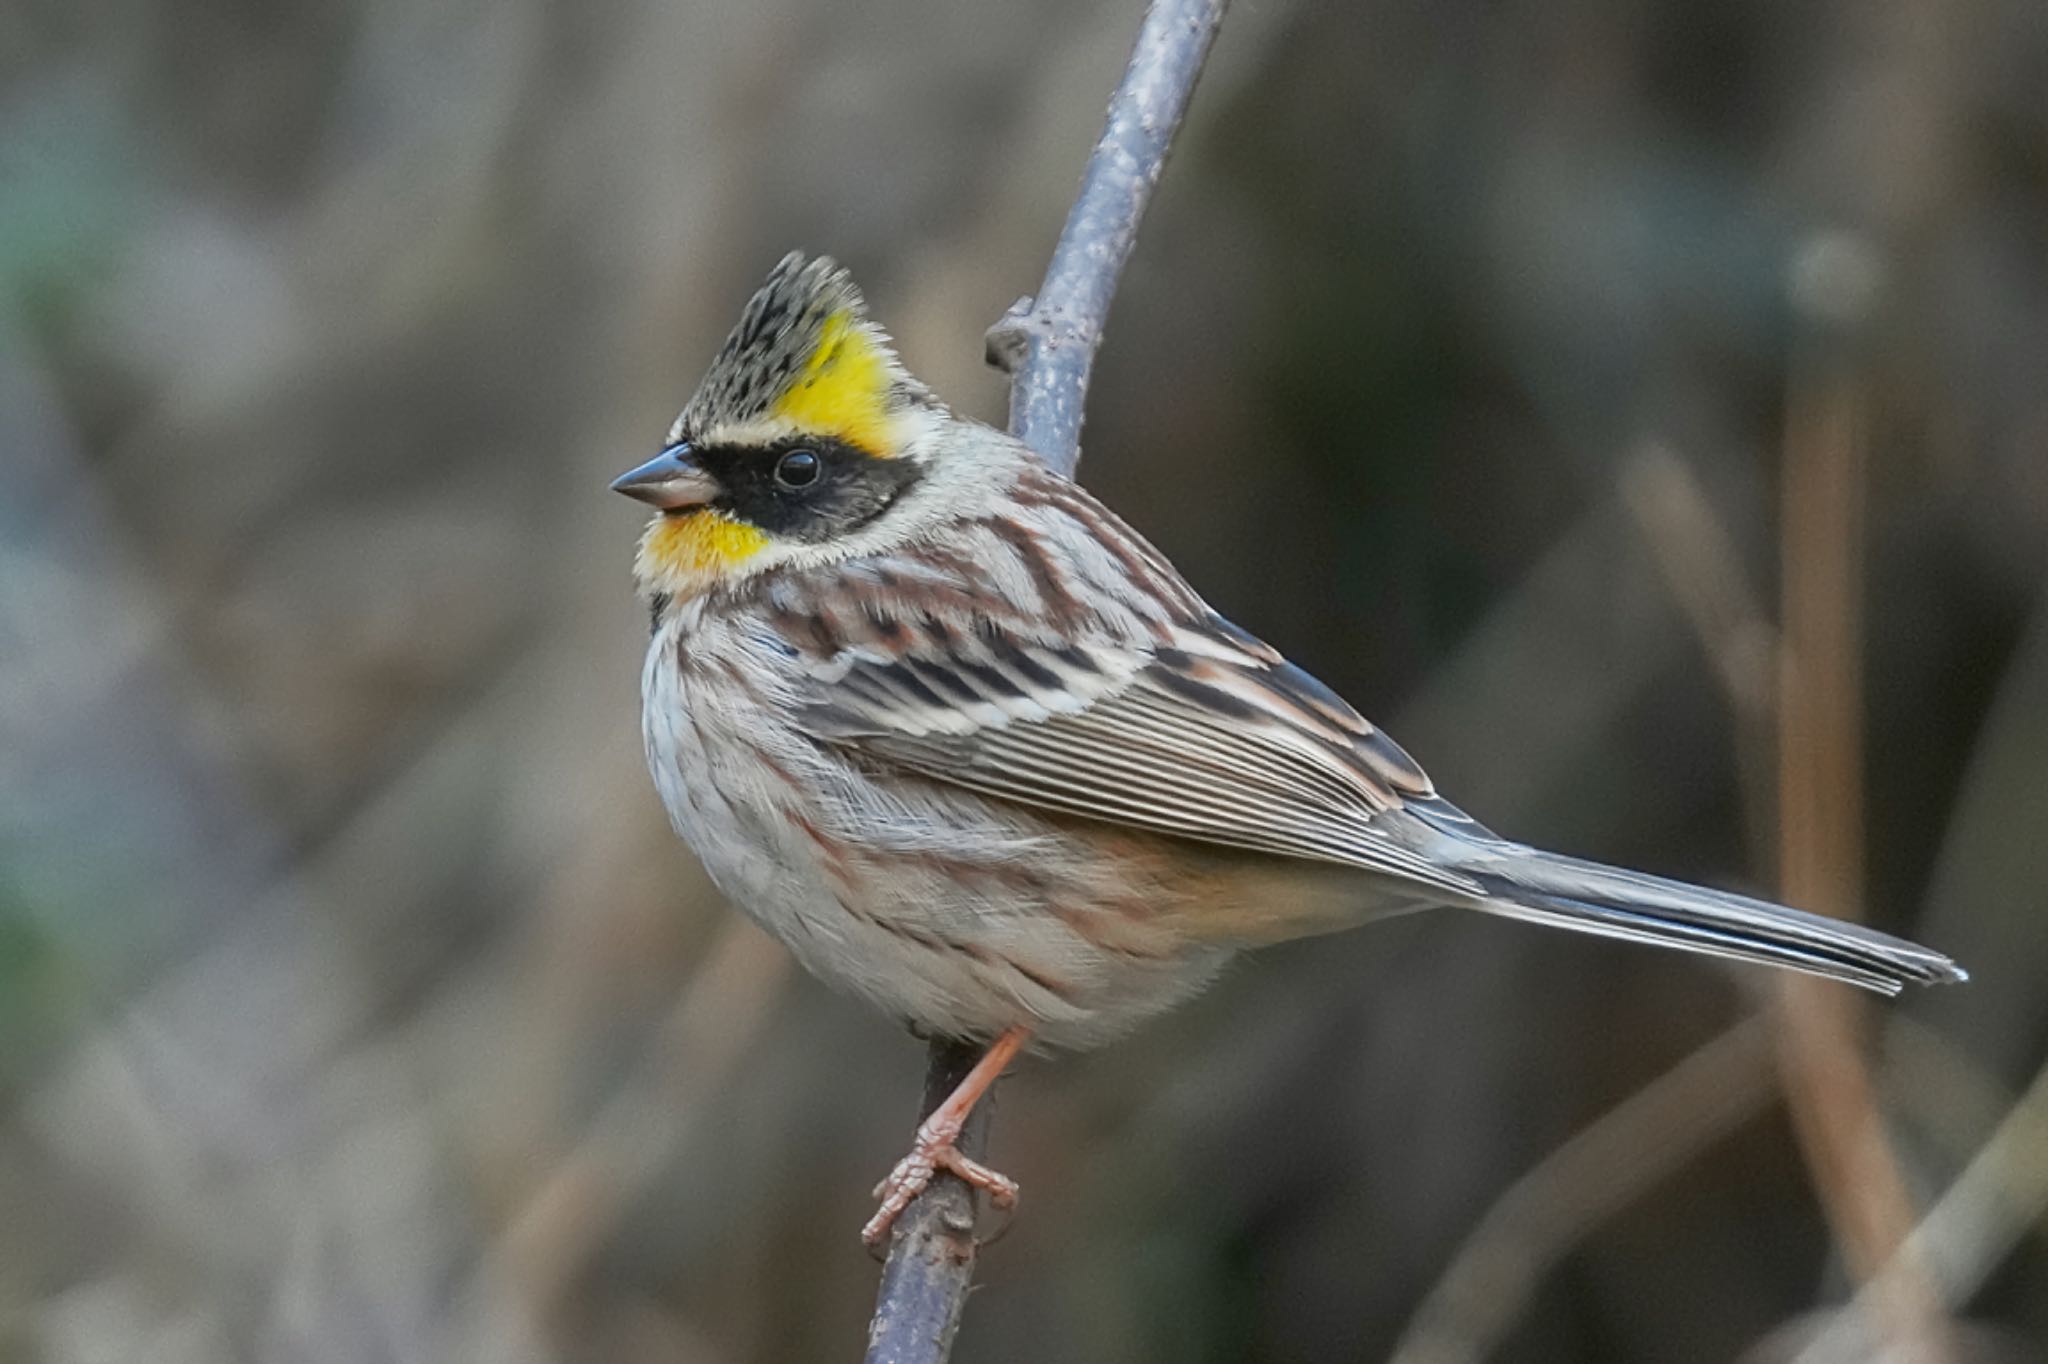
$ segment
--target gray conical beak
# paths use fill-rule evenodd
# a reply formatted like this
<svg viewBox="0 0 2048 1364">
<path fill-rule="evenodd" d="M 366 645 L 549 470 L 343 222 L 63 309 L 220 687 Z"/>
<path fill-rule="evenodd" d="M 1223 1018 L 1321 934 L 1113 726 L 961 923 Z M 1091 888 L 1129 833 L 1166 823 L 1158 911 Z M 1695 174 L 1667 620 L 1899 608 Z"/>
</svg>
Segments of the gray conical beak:
<svg viewBox="0 0 2048 1364">
<path fill-rule="evenodd" d="M 660 455 L 620 476 L 610 485 L 612 490 L 649 504 L 664 512 L 705 505 L 720 491 L 716 480 L 698 466 L 688 443 L 679 443 L 662 451 Z"/>
</svg>

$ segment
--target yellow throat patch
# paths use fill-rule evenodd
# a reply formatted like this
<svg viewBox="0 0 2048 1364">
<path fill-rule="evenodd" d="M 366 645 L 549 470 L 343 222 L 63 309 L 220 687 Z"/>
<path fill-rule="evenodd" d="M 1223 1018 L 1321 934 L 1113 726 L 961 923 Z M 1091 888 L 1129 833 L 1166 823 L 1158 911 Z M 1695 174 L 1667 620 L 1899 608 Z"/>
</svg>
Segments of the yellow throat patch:
<svg viewBox="0 0 2048 1364">
<path fill-rule="evenodd" d="M 887 458 L 896 453 L 888 402 L 893 366 L 883 346 L 845 310 L 826 318 L 819 343 L 799 374 L 772 409 L 771 416 L 801 432 L 834 437 L 856 445 L 871 455 Z"/>
<path fill-rule="evenodd" d="M 736 521 L 713 509 L 701 508 L 682 513 L 656 516 L 642 537 L 636 569 L 642 580 L 669 590 L 713 583 L 766 548 L 770 540 L 763 531 Z"/>
</svg>

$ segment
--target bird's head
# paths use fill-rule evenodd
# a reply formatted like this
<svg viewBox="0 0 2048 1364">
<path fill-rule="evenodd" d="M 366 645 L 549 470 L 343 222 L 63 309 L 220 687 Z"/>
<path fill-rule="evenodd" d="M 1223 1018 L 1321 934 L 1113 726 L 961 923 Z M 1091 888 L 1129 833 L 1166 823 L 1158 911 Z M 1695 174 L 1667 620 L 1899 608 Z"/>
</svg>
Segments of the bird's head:
<svg viewBox="0 0 2048 1364">
<path fill-rule="evenodd" d="M 867 316 L 864 300 L 846 272 L 831 260 L 791 254 L 781 261 L 751 299 L 655 458 L 620 477 L 612 487 L 658 509 L 641 540 L 636 571 L 643 593 L 684 599 L 779 564 L 826 561 L 846 553 L 924 476 L 952 416 L 902 366 L 884 333 Z"/>
</svg>

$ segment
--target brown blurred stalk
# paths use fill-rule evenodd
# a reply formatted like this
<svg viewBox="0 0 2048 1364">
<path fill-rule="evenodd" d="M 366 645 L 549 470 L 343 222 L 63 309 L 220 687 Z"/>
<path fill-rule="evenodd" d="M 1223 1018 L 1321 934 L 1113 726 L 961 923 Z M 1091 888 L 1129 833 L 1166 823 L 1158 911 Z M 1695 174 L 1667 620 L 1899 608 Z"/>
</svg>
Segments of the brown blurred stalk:
<svg viewBox="0 0 2048 1364">
<path fill-rule="evenodd" d="M 1867 437 L 1860 377 L 1848 346 L 1831 323 L 1853 320 L 1863 300 L 1813 295 L 1834 285 L 1852 289 L 1855 282 L 1827 279 L 1822 253 L 1845 249 L 1824 239 L 1810 250 L 1802 301 L 1816 326 L 1790 384 L 1783 471 L 1778 726 L 1779 857 L 1782 898 L 1789 903 L 1842 918 L 1859 918 L 1863 891 L 1862 584 Z M 1912 1202 L 1884 1127 L 1864 1049 L 1869 1010 L 1861 996 L 1833 985 L 1789 975 L 1776 983 L 1780 1069 L 1795 1129 L 1833 1233 L 1855 1283 L 1867 1286 L 1903 1245 L 1915 1221 Z M 1948 1358 L 1941 1306 L 1925 1275 L 1906 1270 L 1885 1276 L 1877 1326 L 1913 1359 Z"/>
<path fill-rule="evenodd" d="M 1797 295 L 1814 329 L 1789 388 L 1783 492 L 1781 627 L 1773 632 L 1741 577 L 1737 555 L 1703 495 L 1675 455 L 1654 446 L 1637 459 L 1624 479 L 1624 493 L 1646 530 L 1675 593 L 1721 674 L 1749 752 L 1775 718 L 1778 852 L 1783 900 L 1844 918 L 1859 918 L 1863 888 L 1862 574 L 1867 436 L 1860 374 L 1842 330 L 1865 309 L 1869 282 L 1842 253 L 1855 247 L 1824 238 L 1807 254 Z M 1885 1129 L 1866 1057 L 1868 1003 L 1860 994 L 1789 974 L 1774 981 L 1778 1065 L 1801 1148 L 1848 1271 L 1886 1338 L 1913 1358 L 1949 1358 L 1942 1303 L 1907 1240 L 1915 1221 L 1912 1201 Z M 1752 823 L 1767 798 L 1760 781 L 1745 780 Z M 1755 661 L 1775 657 L 1775 693 Z"/>
</svg>

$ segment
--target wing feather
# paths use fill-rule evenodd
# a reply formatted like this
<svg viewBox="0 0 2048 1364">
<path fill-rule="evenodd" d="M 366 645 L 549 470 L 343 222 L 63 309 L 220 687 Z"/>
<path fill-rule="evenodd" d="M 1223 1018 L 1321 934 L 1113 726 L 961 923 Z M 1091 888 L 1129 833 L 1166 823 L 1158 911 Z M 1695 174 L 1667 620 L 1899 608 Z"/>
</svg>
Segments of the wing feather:
<svg viewBox="0 0 2048 1364">
<path fill-rule="evenodd" d="M 800 721 L 816 739 L 877 762 L 1030 806 L 1238 848 L 1345 864 L 1416 881 L 1461 899 L 1478 893 L 1478 883 L 1409 847 L 1389 815 L 1413 800 L 1436 805 L 1431 783 L 1412 759 L 1320 683 L 1208 608 L 1158 554 L 1079 489 L 1049 474 L 1019 490 L 1015 507 L 958 529 L 962 542 L 942 554 L 917 547 L 779 581 L 760 603 L 787 656 L 798 660 Z"/>
</svg>

